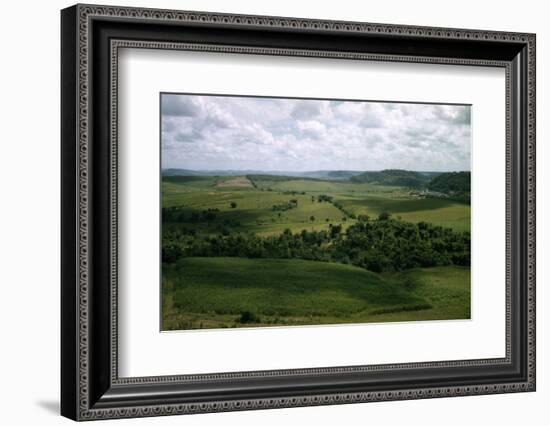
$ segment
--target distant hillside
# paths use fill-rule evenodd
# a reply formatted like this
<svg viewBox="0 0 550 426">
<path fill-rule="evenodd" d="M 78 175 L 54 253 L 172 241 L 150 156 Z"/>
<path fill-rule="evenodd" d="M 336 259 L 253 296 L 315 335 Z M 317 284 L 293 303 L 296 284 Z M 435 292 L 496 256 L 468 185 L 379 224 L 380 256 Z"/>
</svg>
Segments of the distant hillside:
<svg viewBox="0 0 550 426">
<path fill-rule="evenodd" d="M 184 169 L 172 168 L 168 168 L 161 171 L 162 176 L 240 176 L 248 174 L 257 173 L 262 173 L 257 171 L 251 170 L 196 170 Z"/>
<path fill-rule="evenodd" d="M 428 190 L 449 194 L 469 194 L 471 190 L 471 172 L 464 172 L 449 172 L 440 174 L 431 180 L 428 185 Z"/>
<path fill-rule="evenodd" d="M 162 175 L 165 176 L 200 176 L 205 174 L 203 173 L 191 170 L 181 169 L 170 168 L 168 169 L 163 169 L 162 171 Z"/>
<path fill-rule="evenodd" d="M 246 177 L 253 182 L 267 181 L 272 182 L 283 182 L 295 180 L 298 178 L 302 180 L 311 181 L 315 181 L 320 180 L 312 177 L 296 176 L 285 175 L 263 174 L 247 174 Z"/>
<path fill-rule="evenodd" d="M 208 180 L 213 178 L 208 176 L 190 175 L 162 175 L 162 182 L 182 183 L 195 182 Z"/>
<path fill-rule="evenodd" d="M 293 171 L 273 171 L 251 170 L 196 170 L 172 168 L 162 169 L 162 176 L 232 176 L 255 175 L 283 176 L 287 177 L 302 178 L 329 179 L 346 179 L 352 176 L 358 175 L 362 173 L 361 171 L 337 170 L 324 170 L 299 172 Z"/>
<path fill-rule="evenodd" d="M 338 170 L 334 171 L 330 171 L 327 173 L 327 177 L 337 179 L 348 178 L 362 174 L 364 172 L 357 171 L 341 170 Z"/>
<path fill-rule="evenodd" d="M 430 182 L 434 182 L 438 177 L 442 176 L 442 182 L 444 182 L 446 173 L 425 171 L 412 171 L 397 169 L 388 169 L 380 171 L 327 170 L 317 170 L 297 172 L 295 171 L 272 171 L 250 170 L 196 170 L 172 168 L 162 169 L 162 177 L 194 177 L 217 176 L 246 176 L 253 181 L 257 180 L 284 181 L 297 179 L 312 180 L 348 180 L 358 183 L 369 183 L 392 186 L 401 186 L 411 188 L 426 188 Z M 447 193 L 449 192 L 430 188 L 434 191 Z M 460 190 L 456 190 L 450 189 L 451 191 L 460 192 Z"/>
<path fill-rule="evenodd" d="M 445 172 L 422 171 L 418 171 L 418 173 L 422 174 L 422 175 L 427 177 L 427 178 L 431 179 L 435 178 L 435 177 L 440 175 Z"/>
<path fill-rule="evenodd" d="M 386 170 L 365 172 L 356 176 L 351 176 L 350 181 L 360 183 L 372 183 L 381 185 L 398 186 L 402 186 L 414 188 L 424 187 L 429 182 L 429 178 L 420 172 L 395 169 L 390 169 Z"/>
</svg>

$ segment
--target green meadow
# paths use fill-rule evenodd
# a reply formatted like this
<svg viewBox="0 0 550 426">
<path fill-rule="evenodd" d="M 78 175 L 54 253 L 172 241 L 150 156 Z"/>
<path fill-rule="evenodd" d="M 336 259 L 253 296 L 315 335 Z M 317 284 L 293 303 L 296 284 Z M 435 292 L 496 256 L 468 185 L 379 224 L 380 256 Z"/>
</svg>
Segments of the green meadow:
<svg viewBox="0 0 550 426">
<path fill-rule="evenodd" d="M 469 255 L 470 204 L 445 196 L 427 196 L 418 190 L 400 186 L 329 179 L 244 174 L 231 176 L 164 176 L 162 180 L 162 227 L 163 249 L 162 280 L 162 330 L 168 330 L 430 320 L 470 319 L 470 278 Z"/>
<path fill-rule="evenodd" d="M 375 217 L 385 211 L 406 221 L 415 222 L 427 222 L 461 231 L 470 231 L 470 205 L 456 201 L 439 198 L 421 198 L 409 195 L 410 191 L 405 188 L 343 181 L 302 180 L 298 178 L 285 181 L 260 180 L 252 182 L 250 186 L 227 186 L 224 182 L 231 181 L 234 177 L 189 176 L 177 176 L 162 179 L 162 197 L 163 207 L 178 207 L 189 212 L 211 208 L 218 208 L 221 212 L 215 223 L 233 220 L 240 222 L 238 229 L 263 234 L 271 234 L 281 232 L 288 228 L 292 230 L 311 229 L 327 229 L 329 224 L 341 223 L 345 226 L 356 221 L 330 203 L 318 203 L 314 198 L 321 194 L 331 195 L 349 213 L 356 216 L 366 214 Z M 282 212 L 272 211 L 272 205 L 285 202 L 291 199 L 298 199 L 297 208 Z M 238 206 L 232 209 L 231 202 L 235 202 Z"/>
<path fill-rule="evenodd" d="M 469 268 L 452 266 L 420 269 L 416 269 L 395 275 L 379 274 L 349 265 L 292 259 L 251 259 L 224 257 L 215 258 L 192 257 L 183 259 L 173 265 L 163 267 L 163 330 L 301 325 L 455 319 L 470 318 L 470 279 Z"/>
</svg>

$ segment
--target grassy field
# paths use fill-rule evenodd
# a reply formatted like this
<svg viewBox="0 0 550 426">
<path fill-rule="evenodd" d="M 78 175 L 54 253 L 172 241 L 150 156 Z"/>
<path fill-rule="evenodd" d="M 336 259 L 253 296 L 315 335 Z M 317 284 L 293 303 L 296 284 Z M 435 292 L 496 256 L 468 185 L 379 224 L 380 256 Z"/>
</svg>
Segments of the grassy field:
<svg viewBox="0 0 550 426">
<path fill-rule="evenodd" d="M 345 227 L 355 221 L 331 203 L 315 201 L 317 196 L 323 194 L 332 196 L 334 201 L 342 205 L 346 212 L 355 215 L 366 214 L 374 218 L 384 211 L 404 220 L 417 223 L 423 221 L 450 228 L 459 231 L 470 231 L 470 206 L 446 199 L 436 198 L 421 198 L 410 195 L 408 190 L 404 188 L 343 181 L 329 181 L 306 179 L 292 179 L 281 181 L 271 181 L 266 179 L 252 182 L 245 177 L 180 176 L 163 179 L 162 188 L 163 207 L 179 207 L 188 212 L 198 211 L 211 208 L 220 210 L 217 220 L 212 223 L 212 229 L 221 224 L 225 224 L 239 231 L 250 231 L 262 235 L 277 234 L 288 228 L 293 231 L 328 229 L 328 223 L 341 224 Z M 298 200 L 297 207 L 283 212 L 274 211 L 272 206 L 286 202 L 292 199 Z M 236 207 L 232 208 L 230 203 L 236 203 Z"/>
<path fill-rule="evenodd" d="M 365 196 L 346 196 L 338 199 L 344 207 L 356 215 L 365 214 L 375 217 L 384 210 L 404 220 L 417 223 L 422 221 L 432 223 L 439 226 L 448 227 L 458 231 L 470 231 L 470 206 L 450 200 L 438 198 L 419 198 L 403 196 L 393 197 L 375 196 L 368 194 Z"/>
<path fill-rule="evenodd" d="M 413 270 L 402 273 L 377 274 L 349 265 L 290 259 L 200 258 L 186 258 L 173 265 L 163 265 L 163 330 L 240 327 L 275 326 L 427 320 L 462 319 L 470 317 L 470 279 L 469 268 L 453 266 Z"/>
</svg>

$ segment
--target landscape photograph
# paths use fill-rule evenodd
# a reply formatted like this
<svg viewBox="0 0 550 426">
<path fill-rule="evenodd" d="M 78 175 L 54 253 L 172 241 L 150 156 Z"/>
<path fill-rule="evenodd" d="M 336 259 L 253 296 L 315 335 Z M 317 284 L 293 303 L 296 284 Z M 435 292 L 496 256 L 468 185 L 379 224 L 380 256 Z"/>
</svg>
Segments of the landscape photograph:
<svg viewBox="0 0 550 426">
<path fill-rule="evenodd" d="M 471 319 L 470 249 L 471 211 L 471 109 L 470 105 L 166 93 L 160 93 L 161 203 L 161 331 L 264 327 L 276 327 Z"/>
</svg>

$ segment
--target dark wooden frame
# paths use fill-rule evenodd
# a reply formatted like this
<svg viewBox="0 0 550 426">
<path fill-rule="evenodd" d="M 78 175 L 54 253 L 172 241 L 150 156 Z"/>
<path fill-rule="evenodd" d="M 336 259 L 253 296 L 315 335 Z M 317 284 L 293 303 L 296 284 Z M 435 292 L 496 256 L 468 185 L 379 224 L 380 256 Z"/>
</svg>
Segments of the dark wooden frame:
<svg viewBox="0 0 550 426">
<path fill-rule="evenodd" d="M 76 5 L 61 12 L 62 87 L 61 150 L 62 171 L 61 400 L 61 414 L 72 419 L 80 420 L 283 407 L 525 391 L 535 391 L 535 36 L 530 34 L 252 16 L 81 5 Z M 494 66 L 506 68 L 507 140 L 507 227 L 506 231 L 507 249 L 507 349 L 506 358 L 374 366 L 329 366 L 321 369 L 283 370 L 187 376 L 119 378 L 117 373 L 116 200 L 116 81 L 117 49 L 121 47 L 210 50 L 279 55 L 329 57 L 356 60 L 376 60 Z"/>
</svg>

